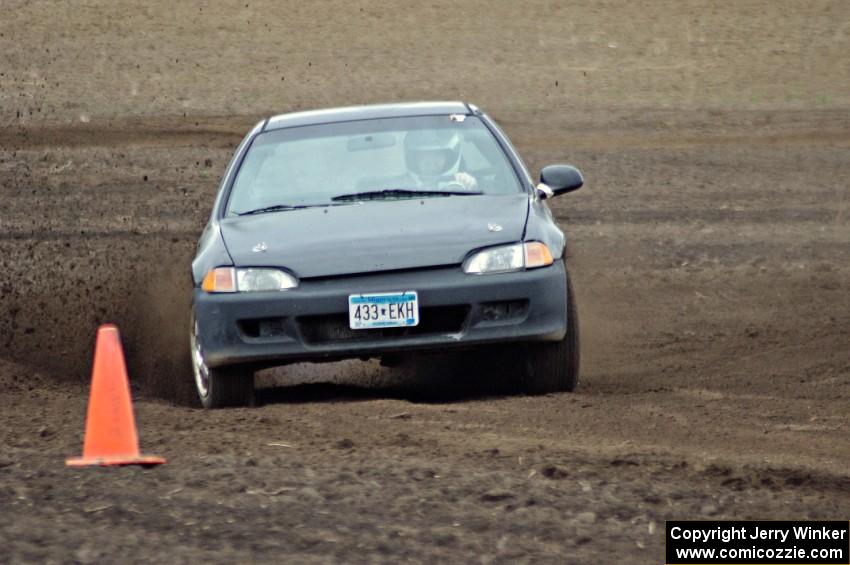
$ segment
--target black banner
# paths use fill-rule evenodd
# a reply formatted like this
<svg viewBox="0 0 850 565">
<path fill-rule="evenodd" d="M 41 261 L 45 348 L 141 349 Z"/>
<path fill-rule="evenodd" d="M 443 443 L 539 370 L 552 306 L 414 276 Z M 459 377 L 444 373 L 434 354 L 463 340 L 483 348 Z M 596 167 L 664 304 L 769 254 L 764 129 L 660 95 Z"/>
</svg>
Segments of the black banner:
<svg viewBox="0 0 850 565">
<path fill-rule="evenodd" d="M 850 522 L 846 521 L 667 521 L 665 535 L 665 562 L 669 565 L 696 565 L 707 564 L 762 565 L 785 564 L 818 565 L 850 565 Z"/>
</svg>

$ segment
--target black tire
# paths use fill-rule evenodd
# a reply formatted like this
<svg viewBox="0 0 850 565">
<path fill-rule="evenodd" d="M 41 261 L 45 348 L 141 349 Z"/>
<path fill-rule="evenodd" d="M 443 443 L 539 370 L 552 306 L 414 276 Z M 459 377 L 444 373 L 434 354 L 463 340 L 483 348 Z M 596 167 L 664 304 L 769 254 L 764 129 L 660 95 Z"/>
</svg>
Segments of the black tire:
<svg viewBox="0 0 850 565">
<path fill-rule="evenodd" d="M 209 391 L 205 398 L 199 395 L 203 407 L 209 409 L 228 407 L 240 407 L 253 405 L 254 397 L 254 374 L 239 367 L 225 367 L 227 368 L 210 369 Z"/>
<path fill-rule="evenodd" d="M 193 317 L 191 326 L 190 345 L 190 352 L 192 359 L 192 365 L 197 393 L 202 406 L 207 409 L 247 406 L 253 405 L 254 397 L 254 371 L 238 366 L 215 368 L 208 368 L 204 361 L 203 352 L 197 339 L 198 326 Z"/>
<path fill-rule="evenodd" d="M 405 358 L 400 355 L 391 355 L 385 355 L 380 357 L 380 366 L 388 368 L 396 368 L 401 366 L 404 364 Z"/>
<path fill-rule="evenodd" d="M 535 343 L 527 345 L 521 385 L 522 392 L 529 394 L 543 394 L 553 392 L 574 391 L 579 381 L 580 356 L 579 341 L 579 323 L 573 286 L 568 273 L 566 273 L 567 291 L 567 331 L 564 339 L 558 342 Z"/>
</svg>

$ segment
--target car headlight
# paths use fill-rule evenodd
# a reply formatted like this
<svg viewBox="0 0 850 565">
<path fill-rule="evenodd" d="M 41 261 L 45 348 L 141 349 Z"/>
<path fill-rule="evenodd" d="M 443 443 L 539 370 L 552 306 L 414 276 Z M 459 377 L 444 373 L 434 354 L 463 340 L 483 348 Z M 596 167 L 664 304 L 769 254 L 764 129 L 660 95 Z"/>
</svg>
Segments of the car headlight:
<svg viewBox="0 0 850 565">
<path fill-rule="evenodd" d="M 463 265 L 464 272 L 470 274 L 485 274 L 510 272 L 547 266 L 553 264 L 553 259 L 551 253 L 546 245 L 540 242 L 526 242 L 490 248 L 481 251 L 468 258 Z"/>
<path fill-rule="evenodd" d="M 286 290 L 298 287 L 298 281 L 291 275 L 279 269 L 219 267 L 209 271 L 203 280 L 202 289 L 207 292 L 218 293 L 276 291 Z"/>
</svg>

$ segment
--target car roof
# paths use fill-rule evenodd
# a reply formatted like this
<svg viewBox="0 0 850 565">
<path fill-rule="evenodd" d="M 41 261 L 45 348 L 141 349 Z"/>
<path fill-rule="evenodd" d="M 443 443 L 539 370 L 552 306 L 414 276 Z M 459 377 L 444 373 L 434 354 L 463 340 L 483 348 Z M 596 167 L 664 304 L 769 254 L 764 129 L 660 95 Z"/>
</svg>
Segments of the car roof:
<svg viewBox="0 0 850 565">
<path fill-rule="evenodd" d="M 426 102 L 381 104 L 343 107 L 283 114 L 270 117 L 264 129 L 268 130 L 302 126 L 371 119 L 436 115 L 463 114 L 469 114 L 473 111 L 467 104 L 457 101 L 452 102 Z"/>
</svg>

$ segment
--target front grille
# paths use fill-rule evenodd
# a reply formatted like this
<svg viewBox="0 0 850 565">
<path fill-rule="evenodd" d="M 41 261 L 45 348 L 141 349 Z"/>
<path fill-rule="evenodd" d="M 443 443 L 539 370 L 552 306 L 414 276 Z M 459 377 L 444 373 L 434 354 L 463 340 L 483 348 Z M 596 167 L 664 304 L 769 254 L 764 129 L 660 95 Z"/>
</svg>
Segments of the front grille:
<svg viewBox="0 0 850 565">
<path fill-rule="evenodd" d="M 352 330 L 349 326 L 349 318 L 347 313 L 315 316 L 301 316 L 297 320 L 304 341 L 310 344 L 317 344 L 339 342 L 363 341 L 379 339 L 394 339 L 432 334 L 455 333 L 462 330 L 470 309 L 468 305 L 459 305 L 455 306 L 441 306 L 420 308 L 419 325 L 411 327 Z"/>
</svg>

